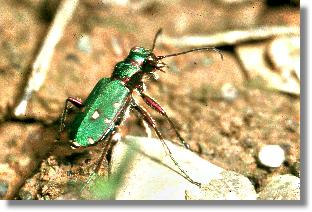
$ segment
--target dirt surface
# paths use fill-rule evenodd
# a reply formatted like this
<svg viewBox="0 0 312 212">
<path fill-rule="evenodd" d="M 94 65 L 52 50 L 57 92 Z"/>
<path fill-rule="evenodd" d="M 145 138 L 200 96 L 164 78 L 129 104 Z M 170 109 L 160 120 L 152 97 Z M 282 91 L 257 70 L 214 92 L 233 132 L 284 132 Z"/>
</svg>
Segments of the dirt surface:
<svg viewBox="0 0 312 212">
<path fill-rule="evenodd" d="M 208 1 L 155 1 L 147 4 L 136 1 L 130 6 L 107 5 L 96 0 L 88 1 L 81 1 L 61 40 L 56 47 L 46 80 L 40 90 L 32 95 L 24 118 L 13 117 L 12 110 L 18 102 L 26 84 L 32 63 L 45 36 L 57 7 L 58 1 L 47 2 L 38 0 L 10 1 L 0 0 L 1 15 L 0 21 L 0 82 L 4 89 L 0 89 L 1 152 L 0 163 L 0 198 L 7 199 L 78 199 L 78 188 L 85 182 L 91 172 L 101 152 L 101 145 L 80 150 L 72 150 L 66 141 L 56 141 L 59 118 L 64 106 L 64 100 L 69 96 L 85 99 L 98 80 L 103 77 L 109 77 L 116 63 L 126 57 L 130 48 L 136 46 L 151 47 L 155 32 L 161 27 L 166 35 L 179 36 L 197 34 L 206 35 L 233 29 L 241 29 L 266 25 L 284 25 L 299 26 L 300 15 L 297 0 L 288 5 L 273 5 L 263 1 L 244 1 L 239 5 L 228 5 L 223 1 L 212 2 Z M 147 93 L 161 104 L 176 124 L 182 135 L 199 155 L 225 169 L 238 172 L 248 177 L 259 191 L 270 176 L 289 173 L 300 177 L 300 97 L 269 89 L 261 78 L 249 79 L 234 50 L 235 46 L 218 46 L 224 56 L 224 60 L 215 52 L 201 52 L 163 60 L 170 66 L 166 73 L 159 73 L 159 80 L 146 80 Z M 267 168 L 259 164 L 258 157 L 259 148 L 266 144 L 278 144 L 285 150 L 286 160 L 279 168 Z M 121 130 L 122 134 L 146 136 L 142 122 L 133 114 L 124 124 Z M 174 133 L 165 119 L 158 113 L 151 111 L 165 139 L 177 141 Z M 156 45 L 155 54 L 160 55 L 181 51 L 173 46 L 167 45 Z M 234 97 L 230 99 L 225 98 L 222 89 L 227 83 L 234 89 Z M 100 173 L 107 173 L 107 163 L 102 166 Z M 80 44 L 82 37 L 87 39 L 87 44 Z M 236 16 L 230 12 L 234 7 Z M 268 43 L 270 39 L 258 41 Z"/>
</svg>

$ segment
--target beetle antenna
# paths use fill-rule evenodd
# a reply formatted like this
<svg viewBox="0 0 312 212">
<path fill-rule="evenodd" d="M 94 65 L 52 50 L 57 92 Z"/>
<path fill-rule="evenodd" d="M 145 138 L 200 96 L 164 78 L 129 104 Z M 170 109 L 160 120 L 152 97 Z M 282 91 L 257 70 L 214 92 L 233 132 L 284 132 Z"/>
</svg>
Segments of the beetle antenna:
<svg viewBox="0 0 312 212">
<path fill-rule="evenodd" d="M 162 32 L 162 28 L 161 28 L 159 29 L 158 30 L 156 34 L 155 34 L 153 42 L 151 51 L 153 52 L 154 49 L 156 44 L 156 41 L 159 36 Z"/>
<path fill-rule="evenodd" d="M 180 55 L 185 54 L 196 51 L 204 51 L 202 50 L 207 51 L 205 50 L 209 51 L 211 50 L 216 52 L 220 54 L 221 59 L 223 60 L 223 53 L 222 55 L 221 51 L 214 47 L 203 47 L 201 48 L 197 48 L 182 52 L 166 55 L 161 56 L 157 56 L 157 59 L 160 60 L 164 58 L 176 56 Z"/>
</svg>

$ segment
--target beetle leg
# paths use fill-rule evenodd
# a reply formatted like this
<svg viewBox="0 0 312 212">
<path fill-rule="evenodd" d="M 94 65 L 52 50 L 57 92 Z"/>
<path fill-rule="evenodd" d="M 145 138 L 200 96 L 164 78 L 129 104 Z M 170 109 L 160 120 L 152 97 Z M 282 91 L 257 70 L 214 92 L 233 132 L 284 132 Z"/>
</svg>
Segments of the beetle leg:
<svg viewBox="0 0 312 212">
<path fill-rule="evenodd" d="M 65 122 L 67 114 L 68 114 L 69 102 L 73 104 L 74 106 L 78 108 L 82 108 L 84 106 L 81 100 L 77 99 L 78 98 L 68 97 L 65 102 L 65 106 L 61 117 L 61 121 L 59 131 L 60 134 L 62 132 L 65 126 Z"/>
<path fill-rule="evenodd" d="M 153 99 L 144 93 L 142 92 L 140 92 L 140 94 L 143 99 L 147 105 L 158 112 L 167 119 L 169 123 L 174 130 L 181 143 L 186 147 L 184 148 L 190 149 L 190 145 L 184 140 L 178 131 L 175 125 L 171 119 L 168 116 L 166 112 L 161 106 L 160 104 L 159 104 Z"/>
<path fill-rule="evenodd" d="M 110 148 L 112 144 L 115 139 L 114 135 L 116 135 L 116 131 L 114 129 L 111 134 L 107 140 L 106 145 L 105 145 L 101 155 L 97 162 L 97 164 L 95 168 L 94 169 L 94 173 L 96 173 L 97 174 L 105 157 L 106 157 L 107 153 Z M 102 140 L 97 141 L 99 142 Z"/>
<path fill-rule="evenodd" d="M 88 179 L 81 189 L 80 188 L 80 193 L 84 190 L 89 183 L 95 178 L 98 173 L 103 162 L 108 152 L 112 145 L 114 139 L 114 135 L 116 135 L 116 131 L 114 129 L 109 136 L 103 139 L 104 138 L 100 138 L 97 142 L 97 143 L 101 141 L 105 141 L 106 140 L 103 150 L 101 154 L 101 155 L 97 161 L 93 171 L 88 178 Z"/>
<path fill-rule="evenodd" d="M 164 139 L 161 134 L 157 127 L 155 122 L 149 113 L 144 109 L 140 106 L 133 100 L 132 102 L 132 106 L 143 118 L 148 124 L 149 126 L 153 128 L 157 135 L 159 139 L 165 148 L 168 152 L 171 159 L 178 168 L 183 174 L 184 175 L 183 177 L 193 184 L 198 185 L 196 186 L 201 186 L 201 183 L 194 181 L 180 166 L 173 156 L 172 152 L 171 151 L 165 142 Z"/>
</svg>

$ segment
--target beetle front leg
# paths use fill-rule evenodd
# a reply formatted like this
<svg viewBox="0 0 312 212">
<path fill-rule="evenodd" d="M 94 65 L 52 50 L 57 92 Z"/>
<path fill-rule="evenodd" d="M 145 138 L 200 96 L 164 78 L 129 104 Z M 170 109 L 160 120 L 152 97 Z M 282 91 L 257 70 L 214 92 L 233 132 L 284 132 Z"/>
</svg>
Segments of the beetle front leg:
<svg viewBox="0 0 312 212">
<path fill-rule="evenodd" d="M 160 113 L 161 115 L 165 117 L 171 126 L 174 130 L 181 143 L 186 147 L 184 148 L 190 149 L 190 145 L 184 140 L 178 131 L 175 125 L 171 119 L 170 119 L 165 111 L 161 106 L 160 104 L 159 104 L 153 99 L 144 93 L 142 92 L 140 92 L 141 97 L 142 97 L 146 104 L 152 108 L 153 109 Z"/>
<path fill-rule="evenodd" d="M 81 100 L 76 98 L 70 97 L 68 97 L 65 102 L 65 106 L 61 117 L 61 121 L 60 125 L 59 132 L 60 133 L 64 130 L 66 117 L 68 113 L 69 104 L 68 104 L 69 102 L 73 104 L 74 106 L 78 108 L 82 108 L 84 106 Z"/>
<path fill-rule="evenodd" d="M 170 149 L 167 145 L 159 130 L 158 130 L 155 122 L 148 112 L 140 106 L 133 100 L 132 102 L 132 106 L 142 117 L 148 124 L 149 126 L 153 128 L 157 135 L 159 139 L 165 148 L 168 152 L 171 159 L 178 168 L 183 174 L 184 175 L 183 177 L 193 184 L 198 185 L 196 186 L 201 186 L 201 183 L 194 181 L 180 166 L 173 156 L 173 155 Z"/>
</svg>

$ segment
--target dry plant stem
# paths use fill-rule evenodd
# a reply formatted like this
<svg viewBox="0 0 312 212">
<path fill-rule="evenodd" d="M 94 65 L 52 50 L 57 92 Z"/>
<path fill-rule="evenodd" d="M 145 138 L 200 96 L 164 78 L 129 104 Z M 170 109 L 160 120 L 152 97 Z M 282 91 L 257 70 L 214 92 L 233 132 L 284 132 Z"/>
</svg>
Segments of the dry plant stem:
<svg viewBox="0 0 312 212">
<path fill-rule="evenodd" d="M 260 27 L 246 30 L 237 30 L 222 32 L 204 36 L 192 36 L 172 37 L 164 35 L 160 36 L 158 44 L 164 44 L 173 45 L 177 47 L 193 47 L 212 46 L 233 45 L 244 42 L 251 41 L 261 40 L 269 38 L 274 36 L 285 35 L 300 35 L 300 28 L 296 26 L 264 26 Z"/>
<path fill-rule="evenodd" d="M 26 112 L 28 102 L 30 99 L 34 91 L 38 91 L 43 84 L 47 74 L 53 54 L 55 50 L 56 45 L 59 41 L 63 34 L 65 28 L 68 23 L 71 19 L 76 8 L 80 0 L 63 0 L 61 3 L 53 21 L 50 27 L 49 31 L 39 52 L 32 66 L 31 73 L 26 86 L 22 97 L 20 101 L 17 105 L 14 110 L 14 115 L 17 117 L 24 116 Z"/>
</svg>

